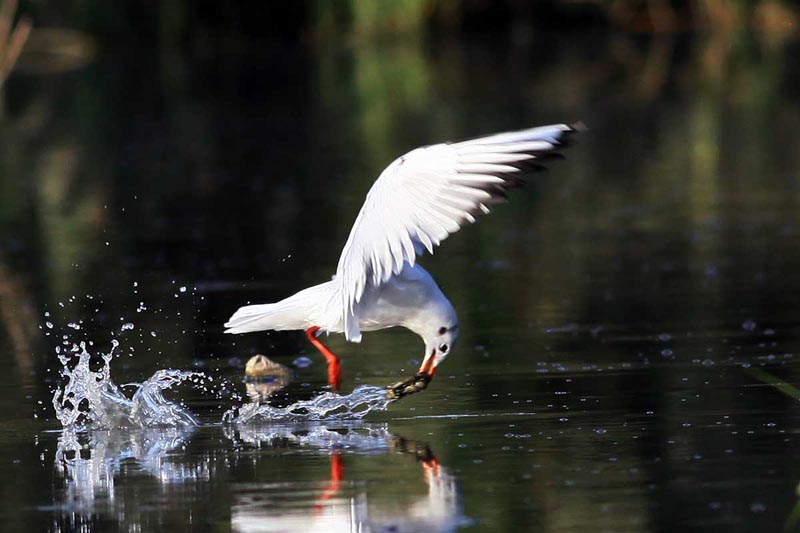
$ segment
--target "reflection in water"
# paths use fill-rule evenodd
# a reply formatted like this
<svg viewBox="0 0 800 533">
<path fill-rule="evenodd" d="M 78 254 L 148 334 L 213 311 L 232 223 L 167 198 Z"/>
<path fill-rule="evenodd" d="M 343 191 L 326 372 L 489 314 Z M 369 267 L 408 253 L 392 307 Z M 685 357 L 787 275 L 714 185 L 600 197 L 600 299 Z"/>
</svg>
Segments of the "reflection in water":
<svg viewBox="0 0 800 533">
<path fill-rule="evenodd" d="M 389 432 L 386 424 L 371 424 L 357 421 L 335 423 L 313 422 L 282 424 L 242 424 L 225 426 L 224 435 L 236 444 L 246 444 L 261 447 L 276 447 L 290 443 L 307 451 L 335 449 L 355 449 L 362 453 L 384 453 L 391 448 L 391 442 L 395 437 Z"/>
<path fill-rule="evenodd" d="M 197 482 L 208 481 L 210 477 L 207 463 L 183 464 L 165 460 L 166 454 L 187 442 L 193 430 L 188 428 L 171 428 L 165 429 L 95 431 L 80 433 L 70 429 L 65 429 L 59 439 L 55 459 L 55 472 L 65 482 L 62 491 L 56 495 L 55 508 L 62 511 L 62 516 L 57 520 L 55 529 L 68 525 L 67 529 L 73 530 L 80 524 L 89 524 L 94 514 L 113 514 L 127 511 L 128 515 L 124 520 L 133 521 L 138 513 L 136 502 L 117 497 L 116 483 L 118 478 L 125 476 L 132 466 L 141 473 L 151 476 L 163 484 L 185 482 Z M 68 518 L 69 524 L 61 524 L 60 519 Z"/>
<path fill-rule="evenodd" d="M 442 467 L 427 444 L 408 440 L 390 433 L 386 424 L 370 424 L 358 422 L 349 422 L 336 425 L 325 423 L 311 423 L 295 425 L 236 426 L 226 428 L 226 436 L 236 443 L 245 443 L 260 448 L 284 448 L 288 445 L 298 446 L 302 451 L 330 454 L 330 474 L 328 480 L 294 483 L 296 491 L 288 491 L 285 482 L 235 485 L 231 519 L 234 531 L 251 532 L 290 531 L 449 531 L 467 523 L 456 478 Z M 383 454 L 397 452 L 414 457 L 421 465 L 420 472 L 427 486 L 427 494 L 405 501 L 400 497 L 372 501 L 367 484 L 347 481 L 347 460 L 350 455 Z M 383 476 L 379 482 L 390 487 L 397 481 Z"/>
<path fill-rule="evenodd" d="M 204 488 L 218 480 L 243 479 L 240 462 L 245 457 L 256 470 L 261 462 L 269 469 L 276 452 L 301 459 L 294 470 L 275 482 L 257 478 L 224 486 L 230 493 L 230 521 L 235 531 L 341 531 L 449 531 L 467 523 L 457 480 L 437 459 L 427 444 L 402 438 L 391 433 L 386 425 L 351 421 L 334 423 L 311 422 L 296 424 L 237 425 L 225 427 L 220 436 L 218 427 L 201 428 L 208 438 L 227 437 L 230 446 L 194 456 L 185 454 L 194 429 L 182 428 L 77 432 L 66 429 L 59 438 L 55 459 L 55 473 L 64 486 L 55 493 L 55 531 L 90 529 L 98 517 L 117 518 L 130 531 L 148 524 L 162 524 L 170 506 L 161 504 L 157 496 L 170 486 L 186 486 L 185 492 L 201 496 L 207 492 Z M 349 464 L 369 457 L 395 454 L 415 459 L 420 466 L 410 479 L 423 480 L 427 489 L 422 495 L 413 483 L 405 483 L 410 470 L 402 465 L 403 477 L 395 479 L 379 476 L 374 484 L 348 479 Z M 329 457 L 330 469 L 320 469 L 313 460 L 320 456 Z M 154 481 L 159 489 L 142 491 L 141 487 L 151 487 Z M 134 493 L 121 487 L 139 487 Z M 224 500 L 217 494 L 214 506 Z"/>
<path fill-rule="evenodd" d="M 248 360 L 245 367 L 245 380 L 246 392 L 251 401 L 258 404 L 266 402 L 269 398 L 286 387 L 291 380 L 291 373 L 288 368 L 275 362 L 270 360 L 265 356 L 261 354 L 257 354 Z"/>
<path fill-rule="evenodd" d="M 428 445 L 392 435 L 385 424 L 368 424 L 355 420 L 375 408 L 383 409 L 389 404 L 383 388 L 362 386 L 345 396 L 330 392 L 280 408 L 266 402 L 290 382 L 290 371 L 260 355 L 248 361 L 245 379 L 252 402 L 225 414 L 227 423 L 221 430 L 229 445 L 186 457 L 186 445 L 200 424 L 188 410 L 164 398 L 162 391 L 201 374 L 161 369 L 137 387 L 136 393 L 129 399 L 111 379 L 113 350 L 103 356 L 101 369 L 94 371 L 84 343 L 69 352 L 59 352 L 65 385 L 52 396 L 57 416 L 65 428 L 58 441 L 54 469 L 65 485 L 56 495 L 54 530 L 92 529 L 96 515 L 115 517 L 130 528 L 145 529 L 150 523 L 163 524 L 162 508 L 169 509 L 158 497 L 164 491 L 141 491 L 154 480 L 161 489 L 178 483 L 190 487 L 188 493 L 204 494 L 203 488 L 221 478 L 242 479 L 230 472 L 243 454 L 269 463 L 275 452 L 330 457 L 330 470 L 311 467 L 312 480 L 306 480 L 297 472 L 290 473 L 289 481 L 238 483 L 231 485 L 230 521 L 236 531 L 342 530 L 448 531 L 466 522 L 456 479 L 441 466 Z M 394 496 L 380 497 L 367 484 L 347 482 L 348 457 L 386 455 L 395 452 L 413 456 L 422 465 L 419 471 L 428 488 L 425 496 L 405 501 Z M 311 421 L 324 416 L 327 422 Z M 382 485 L 393 485 L 384 477 Z M 205 430 L 219 432 L 218 426 Z M 300 464 L 297 471 L 307 470 Z"/>
</svg>

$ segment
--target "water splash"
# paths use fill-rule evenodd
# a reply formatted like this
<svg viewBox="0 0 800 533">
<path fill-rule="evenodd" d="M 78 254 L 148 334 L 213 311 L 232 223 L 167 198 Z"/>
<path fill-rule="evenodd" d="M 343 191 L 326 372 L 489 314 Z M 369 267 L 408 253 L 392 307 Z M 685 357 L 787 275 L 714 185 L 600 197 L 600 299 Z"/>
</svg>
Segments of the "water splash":
<svg viewBox="0 0 800 533">
<path fill-rule="evenodd" d="M 139 387 L 132 400 L 132 408 L 129 418 L 136 421 L 140 427 L 165 427 L 196 426 L 200 424 L 188 410 L 174 403 L 170 402 L 164 398 L 162 391 L 191 378 L 204 376 L 200 373 L 168 369 L 158 371 L 140 385 L 132 384 Z"/>
<path fill-rule="evenodd" d="M 351 420 L 347 421 L 311 421 L 303 422 L 251 424 L 223 426 L 223 435 L 238 445 L 246 444 L 260 447 L 278 446 L 285 447 L 287 442 L 313 453 L 326 454 L 335 449 L 356 449 L 363 453 L 384 453 L 392 447 L 397 438 L 389 432 L 387 423 L 368 423 L 361 420 Z"/>
<path fill-rule="evenodd" d="M 98 372 L 92 371 L 90 367 L 91 356 L 86 349 L 85 342 L 78 346 L 74 345 L 69 354 L 57 350 L 62 367 L 61 376 L 67 380 L 63 387 L 55 391 L 52 402 L 58 419 L 64 427 L 77 427 L 94 424 L 110 426 L 117 425 L 112 422 L 124 418 L 124 413 L 131 410 L 132 404 L 110 379 L 110 361 L 118 344 L 114 343 L 110 352 L 102 355 L 103 365 Z M 77 356 L 77 364 L 70 369 L 70 363 L 74 361 Z"/>
<path fill-rule="evenodd" d="M 285 407 L 277 407 L 266 404 L 251 403 L 240 407 L 229 410 L 223 415 L 223 422 L 235 424 L 241 424 L 253 421 L 298 421 L 321 420 L 357 420 L 376 410 L 385 410 L 392 401 L 386 397 L 386 389 L 373 386 L 361 386 L 345 396 L 330 391 L 308 400 L 299 401 Z"/>
<path fill-rule="evenodd" d="M 136 464 L 138 472 L 143 472 L 164 483 L 177 483 L 185 481 L 206 481 L 210 480 L 209 465 L 203 462 L 196 464 L 187 464 L 166 459 L 170 452 L 185 444 L 191 436 L 195 428 L 187 427 L 175 427 L 111 431 L 98 431 L 80 432 L 73 428 L 65 428 L 58 440 L 54 464 L 57 475 L 65 481 L 61 499 L 71 514 L 76 512 L 87 517 L 94 513 L 111 510 L 116 490 L 115 482 L 127 466 L 129 471 L 132 462 Z"/>
<path fill-rule="evenodd" d="M 189 379 L 205 377 L 202 373 L 173 370 L 159 370 L 144 382 L 130 384 L 138 388 L 132 398 L 128 398 L 111 379 L 110 364 L 118 341 L 112 341 L 112 348 L 108 354 L 102 354 L 103 364 L 97 372 L 90 368 L 91 357 L 84 343 L 74 345 L 69 352 L 57 351 L 62 365 L 61 374 L 65 381 L 61 388 L 55 391 L 52 401 L 58 419 L 65 429 L 131 428 L 198 426 L 198 422 L 188 410 L 164 398 L 162 391 Z"/>
</svg>

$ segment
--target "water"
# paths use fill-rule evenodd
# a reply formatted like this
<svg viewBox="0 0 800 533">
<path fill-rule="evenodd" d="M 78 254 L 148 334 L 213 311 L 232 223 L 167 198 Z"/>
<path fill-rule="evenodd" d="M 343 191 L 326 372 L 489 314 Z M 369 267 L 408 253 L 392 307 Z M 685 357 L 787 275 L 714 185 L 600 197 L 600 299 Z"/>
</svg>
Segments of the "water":
<svg viewBox="0 0 800 533">
<path fill-rule="evenodd" d="M 188 410 L 164 398 L 162 391 L 185 381 L 204 377 L 202 373 L 167 369 L 159 370 L 142 383 L 127 384 L 137 389 L 131 398 L 127 397 L 111 379 L 111 361 L 113 357 L 113 349 L 107 354 L 102 354 L 103 366 L 99 371 L 92 371 L 90 366 L 91 354 L 87 351 L 85 343 L 73 346 L 71 353 L 58 354 L 63 367 L 61 373 L 64 385 L 54 392 L 52 402 L 56 417 L 66 431 L 93 429 L 106 429 L 197 426 L 198 422 Z"/>
<path fill-rule="evenodd" d="M 7 480 L 0 504 L 4 531 L 149 531 L 297 529 L 355 523 L 374 530 L 565 531 L 779 530 L 796 522 L 800 463 L 797 454 L 800 333 L 800 186 L 797 41 L 772 41 L 750 30 L 665 36 L 581 28 L 562 32 L 509 32 L 511 40 L 475 35 L 424 43 L 412 37 L 376 43 L 257 45 L 219 50 L 198 45 L 191 53 L 147 42 L 103 52 L 81 70 L 22 71 L 4 87 L 0 137 L 0 387 L 0 478 Z M 369 183 L 392 158 L 418 145 L 493 131 L 579 118 L 591 128 L 567 154 L 483 220 L 447 240 L 436 256 L 422 259 L 458 310 L 461 338 L 427 390 L 385 406 L 382 388 L 414 373 L 423 354 L 419 340 L 402 329 L 366 334 L 360 346 L 331 335 L 329 346 L 343 357 L 343 387 L 337 396 L 326 387 L 324 363 L 299 333 L 223 335 L 222 324 L 239 305 L 277 299 L 330 276 Z M 290 369 L 291 381 L 262 406 L 251 403 L 242 375 L 244 361 L 259 352 Z M 86 397 L 90 419 L 69 408 L 56 415 L 51 398 Z M 330 399 L 348 408 L 310 416 L 295 407 Z M 83 388 L 68 391 L 56 347 Z"/>
<path fill-rule="evenodd" d="M 142 383 L 129 383 L 126 387 L 135 387 L 135 392 L 129 399 L 111 379 L 111 362 L 118 344 L 115 340 L 112 349 L 106 354 L 102 354 L 102 366 L 99 371 L 91 371 L 91 355 L 83 342 L 64 353 L 59 349 L 57 353 L 62 366 L 61 375 L 62 383 L 53 394 L 52 403 L 56 418 L 66 431 L 81 431 L 102 429 L 161 428 L 187 427 L 201 425 L 194 414 L 181 405 L 164 397 L 163 391 L 187 381 L 192 381 L 208 394 L 211 401 L 222 403 L 227 398 L 219 390 L 205 386 L 213 379 L 200 372 L 165 369 L 158 370 Z M 310 420 L 358 420 L 377 410 L 384 410 L 393 401 L 387 398 L 386 387 L 362 386 L 345 395 L 332 392 L 319 393 L 310 399 L 296 401 L 285 406 L 270 405 L 266 400 L 280 391 L 285 384 L 264 383 L 271 391 L 261 394 L 263 401 L 257 400 L 258 394 L 250 402 L 230 408 L 222 416 L 222 422 L 229 424 L 246 424 L 254 421 L 269 422 L 298 422 Z M 248 383 L 246 388 L 259 387 L 259 383 Z"/>
<path fill-rule="evenodd" d="M 311 399 L 298 401 L 284 407 L 277 407 L 267 404 L 250 403 L 239 408 L 235 408 L 226 412 L 223 416 L 223 421 L 229 423 L 247 423 L 257 419 L 264 422 L 279 421 L 330 420 L 340 419 L 345 420 L 360 419 L 377 410 L 384 410 L 391 402 L 386 396 L 386 389 L 382 387 L 364 386 L 355 388 L 351 394 L 342 395 L 331 392 L 320 394 Z"/>
</svg>

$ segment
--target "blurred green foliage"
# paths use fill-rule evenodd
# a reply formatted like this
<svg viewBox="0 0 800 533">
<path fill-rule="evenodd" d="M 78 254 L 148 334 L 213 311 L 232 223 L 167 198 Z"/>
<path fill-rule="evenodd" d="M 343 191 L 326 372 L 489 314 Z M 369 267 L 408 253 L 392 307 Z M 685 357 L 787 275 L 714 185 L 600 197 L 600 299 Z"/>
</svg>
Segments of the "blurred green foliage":
<svg viewBox="0 0 800 533">
<path fill-rule="evenodd" d="M 410 33 L 503 33 L 514 38 L 523 38 L 531 32 L 541 28 L 570 30 L 578 28 L 591 29 L 603 24 L 638 33 L 666 33 L 691 30 L 716 31 L 743 24 L 778 37 L 796 33 L 797 8 L 795 3 L 782 0 L 600 0 L 542 0 L 535 2 L 521 2 L 514 0 L 309 0 L 294 2 L 265 2 L 249 0 L 222 3 L 206 1 L 177 0 L 172 2 L 144 3 L 136 0 L 63 2 L 51 0 L 22 0 L 23 13 L 31 13 L 40 27 L 67 27 L 86 32 L 111 44 L 124 42 L 185 47 L 196 50 L 209 46 L 230 46 L 242 41 L 281 39 L 381 38 Z"/>
</svg>

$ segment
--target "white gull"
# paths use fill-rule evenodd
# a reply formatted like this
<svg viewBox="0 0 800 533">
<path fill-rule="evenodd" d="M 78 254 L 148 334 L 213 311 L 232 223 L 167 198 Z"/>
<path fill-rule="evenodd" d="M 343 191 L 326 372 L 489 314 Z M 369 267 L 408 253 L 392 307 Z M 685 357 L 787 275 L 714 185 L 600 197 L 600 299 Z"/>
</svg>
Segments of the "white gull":
<svg viewBox="0 0 800 533">
<path fill-rule="evenodd" d="M 341 378 L 339 359 L 317 337 L 322 333 L 343 333 L 350 342 L 361 342 L 362 332 L 400 326 L 407 328 L 421 337 L 425 345 L 423 362 L 416 377 L 392 387 L 396 397 L 425 388 L 439 365 L 450 353 L 458 336 L 456 311 L 428 272 L 416 263 L 416 256 L 433 249 L 467 223 L 473 223 L 477 215 L 489 213 L 491 205 L 505 201 L 509 189 L 519 186 L 526 171 L 538 168 L 564 145 L 570 135 L 583 127 L 559 124 L 486 136 L 461 142 L 439 144 L 418 148 L 397 159 L 385 169 L 369 191 L 342 252 L 335 275 L 331 280 L 308 288 L 276 303 L 243 306 L 225 323 L 226 333 L 242 333 L 269 330 L 302 330 L 328 361 L 328 380 L 338 390 Z"/>
</svg>

